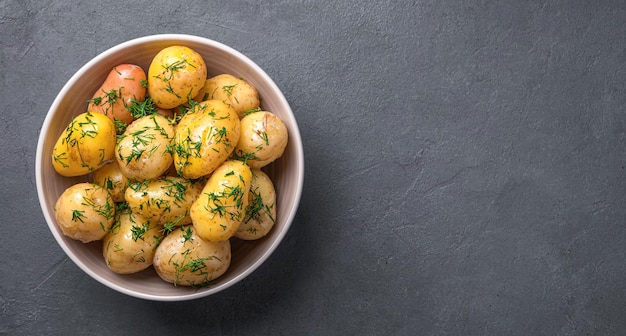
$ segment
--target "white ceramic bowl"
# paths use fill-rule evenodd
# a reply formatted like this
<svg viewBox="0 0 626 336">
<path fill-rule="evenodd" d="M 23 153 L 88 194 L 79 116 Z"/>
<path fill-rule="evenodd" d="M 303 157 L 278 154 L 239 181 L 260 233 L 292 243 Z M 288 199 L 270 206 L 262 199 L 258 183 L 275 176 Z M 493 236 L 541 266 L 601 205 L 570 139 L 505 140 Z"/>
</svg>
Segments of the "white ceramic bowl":
<svg viewBox="0 0 626 336">
<path fill-rule="evenodd" d="M 173 34 L 162 34 L 143 37 L 124 42 L 101 53 L 78 70 L 64 86 L 50 107 L 42 127 L 38 143 L 36 161 L 36 180 L 38 195 L 44 216 L 55 239 L 68 256 L 84 271 L 93 278 L 112 289 L 138 298 L 161 301 L 180 301 L 203 297 L 219 292 L 242 280 L 260 266 L 278 246 L 288 230 L 295 216 L 303 188 L 304 164 L 302 142 L 297 124 L 289 104 L 273 80 L 257 65 L 241 53 L 223 44 L 197 36 Z M 275 113 L 285 122 L 289 132 L 289 142 L 283 157 L 271 164 L 266 171 L 274 181 L 277 194 L 277 222 L 269 235 L 258 241 L 244 242 L 236 239 L 232 240 L 232 262 L 229 270 L 210 287 L 199 289 L 173 285 L 160 279 L 152 267 L 139 273 L 131 275 L 121 275 L 111 272 L 105 264 L 101 251 L 101 242 L 85 244 L 68 238 L 62 234 L 55 221 L 54 204 L 63 191 L 72 184 L 87 180 L 87 177 L 69 178 L 58 175 L 53 168 L 51 157 L 55 141 L 74 116 L 85 111 L 87 106 L 86 102 L 99 87 L 110 70 L 117 64 L 130 63 L 142 66 L 146 72 L 153 56 L 161 49 L 172 45 L 185 45 L 199 52 L 206 62 L 209 76 L 221 73 L 227 73 L 244 78 L 257 88 L 262 99 L 262 108 Z"/>
</svg>

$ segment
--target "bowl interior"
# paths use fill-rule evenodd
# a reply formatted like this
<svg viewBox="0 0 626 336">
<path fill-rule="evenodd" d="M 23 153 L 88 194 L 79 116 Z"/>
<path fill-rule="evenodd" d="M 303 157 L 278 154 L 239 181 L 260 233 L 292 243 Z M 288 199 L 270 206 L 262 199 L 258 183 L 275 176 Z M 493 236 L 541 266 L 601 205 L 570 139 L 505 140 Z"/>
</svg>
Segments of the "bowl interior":
<svg viewBox="0 0 626 336">
<path fill-rule="evenodd" d="M 301 139 L 296 121 L 288 103 L 279 89 L 267 74 L 249 59 L 237 51 L 220 43 L 196 36 L 168 34 L 143 37 L 120 44 L 102 53 L 83 66 L 65 85 L 54 101 L 45 119 L 38 143 L 36 163 L 36 179 L 39 198 L 44 216 L 52 233 L 59 244 L 73 261 L 90 276 L 113 289 L 129 295 L 145 299 L 164 301 L 186 300 L 210 295 L 231 286 L 246 277 L 266 260 L 284 237 L 295 215 L 302 191 L 304 163 Z M 51 155 L 56 140 L 73 117 L 85 111 L 87 106 L 86 102 L 100 86 L 105 77 L 114 66 L 123 63 L 139 64 L 146 72 L 154 55 L 161 49 L 172 45 L 185 45 L 199 52 L 203 57 L 207 65 L 209 76 L 226 73 L 243 78 L 256 87 L 262 100 L 262 108 L 279 116 L 285 123 L 289 131 L 289 142 L 283 156 L 264 169 L 273 180 L 277 194 L 277 223 L 269 234 L 260 240 L 249 242 L 232 239 L 232 262 L 228 271 L 212 286 L 199 289 L 173 285 L 160 279 L 152 267 L 142 272 L 130 275 L 118 275 L 108 270 L 101 253 L 101 242 L 85 244 L 65 237 L 56 225 L 53 207 L 57 199 L 66 188 L 75 183 L 87 180 L 87 177 L 69 178 L 58 175 L 52 165 Z"/>
</svg>

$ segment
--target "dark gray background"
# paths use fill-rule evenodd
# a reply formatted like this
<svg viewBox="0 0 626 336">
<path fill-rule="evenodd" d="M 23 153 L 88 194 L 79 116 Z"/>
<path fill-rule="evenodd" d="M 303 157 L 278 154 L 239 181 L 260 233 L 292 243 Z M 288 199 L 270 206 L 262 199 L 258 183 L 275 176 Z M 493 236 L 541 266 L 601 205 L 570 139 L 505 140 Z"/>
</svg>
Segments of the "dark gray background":
<svg viewBox="0 0 626 336">
<path fill-rule="evenodd" d="M 108 335 L 143 334 L 284 335 L 602 335 L 626 333 L 626 168 L 626 3 L 622 1 L 330 1 L 129 1 L 42 1 L 0 0 L 0 143 L 2 182 L 2 233 L 0 237 L 0 334 Z M 306 157 L 305 188 L 298 214 L 284 242 L 270 259 L 246 280 L 214 296 L 181 303 L 150 302 L 121 295 L 91 279 L 69 260 L 51 236 L 39 207 L 34 180 L 34 160 L 39 130 L 51 102 L 69 77 L 93 56 L 125 40 L 155 33 L 185 33 L 208 37 L 238 49 L 260 65 L 284 91 L 300 124 Z"/>
</svg>

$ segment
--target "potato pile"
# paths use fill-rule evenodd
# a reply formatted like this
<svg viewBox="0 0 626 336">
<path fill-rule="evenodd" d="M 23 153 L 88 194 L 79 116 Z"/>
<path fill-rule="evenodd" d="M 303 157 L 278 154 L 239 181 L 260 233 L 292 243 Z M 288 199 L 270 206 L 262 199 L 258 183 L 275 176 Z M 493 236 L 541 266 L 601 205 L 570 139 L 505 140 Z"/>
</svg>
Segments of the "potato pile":
<svg viewBox="0 0 626 336">
<path fill-rule="evenodd" d="M 175 285 L 192 286 L 206 286 L 225 273 L 231 262 L 231 239 L 256 240 L 266 236 L 276 222 L 276 195 L 273 182 L 262 169 L 283 155 L 288 141 L 288 132 L 282 120 L 271 112 L 262 110 L 258 91 L 243 79 L 225 73 L 207 79 L 207 68 L 202 56 L 191 48 L 176 45 L 164 48 L 153 58 L 147 73 L 137 64 L 121 64 L 113 68 L 87 105 L 87 111 L 75 117 L 59 137 L 53 150 L 52 161 L 55 170 L 62 176 L 89 176 L 89 181 L 76 184 L 65 190 L 56 202 L 55 213 L 58 226 L 67 237 L 86 243 L 101 240 L 103 256 L 108 267 L 114 272 L 121 274 L 135 273 L 152 266 L 162 279 Z"/>
</svg>

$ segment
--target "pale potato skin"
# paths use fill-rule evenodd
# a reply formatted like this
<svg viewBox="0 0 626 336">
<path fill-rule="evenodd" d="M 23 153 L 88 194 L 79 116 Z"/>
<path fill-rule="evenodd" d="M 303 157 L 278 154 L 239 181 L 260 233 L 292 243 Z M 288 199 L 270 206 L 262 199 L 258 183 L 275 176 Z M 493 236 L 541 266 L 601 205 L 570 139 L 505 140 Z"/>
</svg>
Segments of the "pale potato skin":
<svg viewBox="0 0 626 336">
<path fill-rule="evenodd" d="M 95 184 L 87 182 L 83 182 L 71 186 L 64 191 L 58 199 L 55 205 L 55 216 L 57 224 L 66 237 L 86 243 L 102 239 L 113 225 L 115 213 L 115 205 L 108 191 Z"/>
<path fill-rule="evenodd" d="M 254 240 L 259 239 L 267 235 L 273 227 L 276 221 L 276 193 L 273 183 L 268 175 L 259 169 L 252 169 L 252 178 L 248 205 L 246 209 L 246 213 L 245 218 L 235 234 L 235 237 L 244 240 Z"/>
<path fill-rule="evenodd" d="M 52 156 L 52 160 L 53 166 L 56 172 L 63 176 L 70 177 L 85 175 L 103 166 L 114 159 L 114 153 L 116 138 L 116 133 L 113 121 L 104 115 L 99 113 L 84 112 L 75 117 L 65 129 L 59 137 L 53 149 Z"/>
<path fill-rule="evenodd" d="M 145 181 L 149 183 L 137 183 L 133 184 L 126 190 L 125 199 L 129 207 L 133 213 L 139 214 L 151 222 L 160 225 L 165 225 L 171 228 L 175 226 L 190 224 L 191 220 L 189 213 L 191 205 L 199 196 L 203 188 L 203 184 L 194 182 L 181 177 L 163 177 L 153 180 Z"/>
<path fill-rule="evenodd" d="M 252 168 L 261 168 L 269 164 L 282 156 L 288 142 L 288 131 L 283 121 L 273 113 L 266 111 L 252 113 L 247 115 L 241 119 L 241 130 L 238 142 L 234 152 L 235 157 L 244 161 Z"/>
<path fill-rule="evenodd" d="M 131 212 L 126 212 L 119 215 L 116 223 L 111 229 L 109 233 L 103 238 L 103 255 L 107 266 L 114 272 L 120 274 L 132 274 L 143 270 L 151 266 L 154 258 L 155 250 L 163 237 L 161 226 L 151 223 L 142 216 Z"/>
<path fill-rule="evenodd" d="M 125 191 L 128 186 L 129 180 L 122 172 L 116 160 L 112 160 L 111 162 L 92 172 L 92 182 L 106 189 L 111 195 L 114 202 L 120 202 L 125 200 Z"/>
<path fill-rule="evenodd" d="M 222 101 L 233 108 L 241 119 L 246 111 L 252 110 L 260 107 L 259 93 L 253 86 L 243 79 L 229 74 L 221 74 L 207 79 L 202 88 L 198 93 L 194 100 L 199 102 L 211 99 Z"/>
<path fill-rule="evenodd" d="M 146 95 L 146 88 L 142 84 L 146 79 L 146 73 L 140 66 L 132 64 L 121 64 L 116 66 L 112 69 L 99 89 L 94 93 L 93 98 L 89 101 L 88 110 L 104 114 L 113 120 L 117 120 L 127 124 L 131 123 L 135 119 L 126 107 L 132 105 L 133 100 L 140 102 L 144 102 Z"/>
<path fill-rule="evenodd" d="M 240 121 L 233 109 L 221 101 L 215 100 L 209 100 L 197 104 L 186 114 L 182 117 L 177 125 L 173 142 L 174 164 L 179 175 L 191 179 L 196 179 L 210 174 L 232 154 L 240 136 Z"/>
<path fill-rule="evenodd" d="M 157 248 L 153 261 L 153 265 L 156 272 L 162 279 L 175 285 L 190 286 L 207 286 L 213 280 L 224 274 L 229 268 L 231 261 L 231 248 L 230 241 L 212 242 L 204 240 L 198 236 L 192 226 L 181 226 L 165 237 Z"/>
<path fill-rule="evenodd" d="M 190 213 L 194 228 L 199 236 L 203 239 L 216 242 L 227 240 L 234 236 L 245 217 L 245 210 L 248 205 L 250 188 L 252 179 L 252 172 L 249 166 L 238 160 L 228 160 L 218 167 L 209 178 L 199 197 L 191 206 Z"/>
<path fill-rule="evenodd" d="M 163 175 L 169 168 L 173 162 L 171 151 L 171 144 L 174 134 L 174 127 L 169 120 L 158 114 L 151 114 L 137 119 L 127 127 L 125 131 L 119 138 L 115 150 L 115 157 L 123 174 L 130 179 L 142 180 L 153 179 Z"/>
<path fill-rule="evenodd" d="M 194 98 L 205 83 L 207 76 L 207 70 L 206 65 L 201 55 L 189 47 L 181 46 L 172 46 L 162 49 L 153 59 L 148 70 L 147 86 L 148 94 L 153 100 L 156 106 L 163 109 L 171 109 L 180 105 Z"/>
</svg>

